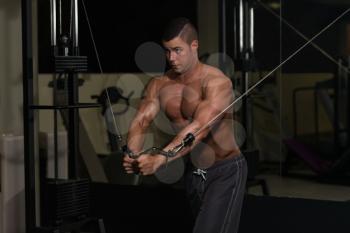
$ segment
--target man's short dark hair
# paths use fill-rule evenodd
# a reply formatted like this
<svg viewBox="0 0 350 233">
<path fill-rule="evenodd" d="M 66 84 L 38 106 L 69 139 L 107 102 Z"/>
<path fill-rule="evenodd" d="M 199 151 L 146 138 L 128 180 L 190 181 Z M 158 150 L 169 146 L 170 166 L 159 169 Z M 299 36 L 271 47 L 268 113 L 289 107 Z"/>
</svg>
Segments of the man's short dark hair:
<svg viewBox="0 0 350 233">
<path fill-rule="evenodd" d="M 171 40 L 175 38 L 175 37 L 179 37 L 189 44 L 194 40 L 198 40 L 198 34 L 196 29 L 189 19 L 182 17 L 178 18 L 176 18 L 170 21 L 166 27 L 163 33 L 162 40 L 166 42 Z"/>
</svg>

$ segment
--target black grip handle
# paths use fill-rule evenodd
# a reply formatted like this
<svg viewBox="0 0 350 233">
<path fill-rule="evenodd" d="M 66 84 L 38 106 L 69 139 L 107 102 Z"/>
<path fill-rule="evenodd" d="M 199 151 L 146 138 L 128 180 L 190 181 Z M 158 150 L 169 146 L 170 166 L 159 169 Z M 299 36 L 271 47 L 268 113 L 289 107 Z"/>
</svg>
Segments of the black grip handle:
<svg viewBox="0 0 350 233">
<path fill-rule="evenodd" d="M 185 146 L 190 146 L 193 142 L 195 140 L 195 136 L 191 133 L 188 133 L 183 140 L 184 147 Z"/>
</svg>

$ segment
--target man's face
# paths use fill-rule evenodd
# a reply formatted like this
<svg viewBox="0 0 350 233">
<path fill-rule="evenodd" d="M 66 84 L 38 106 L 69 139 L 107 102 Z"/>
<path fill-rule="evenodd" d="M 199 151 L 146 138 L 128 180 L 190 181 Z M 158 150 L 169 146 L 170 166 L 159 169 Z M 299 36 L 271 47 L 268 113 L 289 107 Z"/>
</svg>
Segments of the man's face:
<svg viewBox="0 0 350 233">
<path fill-rule="evenodd" d="M 165 50 L 167 59 L 170 66 L 173 71 L 179 74 L 185 73 L 191 66 L 194 62 L 197 55 L 198 42 L 195 39 L 189 46 L 189 44 L 179 37 L 175 37 L 175 38 L 169 41 L 165 42 L 163 40 L 163 45 Z"/>
</svg>

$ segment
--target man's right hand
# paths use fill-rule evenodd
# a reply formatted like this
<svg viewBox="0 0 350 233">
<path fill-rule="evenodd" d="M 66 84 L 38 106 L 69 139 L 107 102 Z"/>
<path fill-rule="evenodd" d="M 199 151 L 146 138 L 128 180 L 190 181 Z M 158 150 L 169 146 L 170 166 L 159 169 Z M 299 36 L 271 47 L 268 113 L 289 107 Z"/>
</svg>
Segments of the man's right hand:
<svg viewBox="0 0 350 233">
<path fill-rule="evenodd" d="M 123 165 L 126 172 L 126 173 L 131 174 L 135 173 L 138 174 L 139 172 L 138 161 L 135 159 L 129 157 L 131 156 L 125 155 L 123 161 Z"/>
</svg>

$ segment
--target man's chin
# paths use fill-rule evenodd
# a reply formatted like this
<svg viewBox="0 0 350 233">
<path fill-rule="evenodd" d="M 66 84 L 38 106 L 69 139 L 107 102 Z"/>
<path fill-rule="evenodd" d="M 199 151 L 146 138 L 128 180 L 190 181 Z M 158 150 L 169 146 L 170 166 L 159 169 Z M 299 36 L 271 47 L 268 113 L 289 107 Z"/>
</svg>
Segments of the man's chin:
<svg viewBox="0 0 350 233">
<path fill-rule="evenodd" d="M 173 66 L 172 70 L 174 73 L 181 74 L 182 72 L 182 70 L 178 68 L 174 68 Z"/>
</svg>

